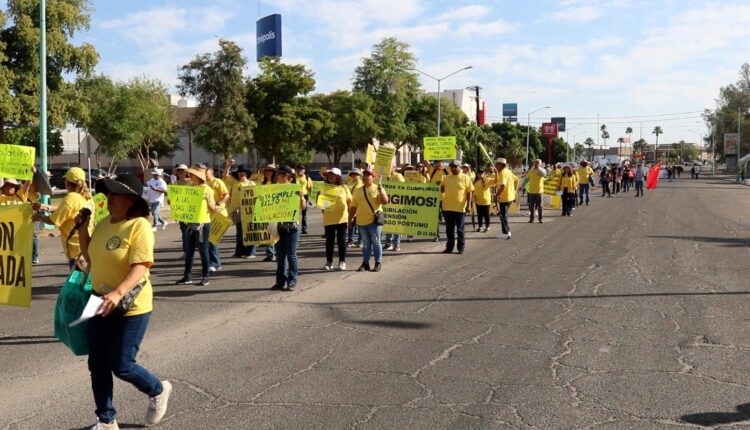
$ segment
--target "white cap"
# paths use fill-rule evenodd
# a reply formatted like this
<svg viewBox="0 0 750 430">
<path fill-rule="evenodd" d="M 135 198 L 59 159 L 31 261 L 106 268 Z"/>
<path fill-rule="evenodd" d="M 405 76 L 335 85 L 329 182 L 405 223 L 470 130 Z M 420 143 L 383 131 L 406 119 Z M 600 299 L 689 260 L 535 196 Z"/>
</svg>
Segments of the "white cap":
<svg viewBox="0 0 750 430">
<path fill-rule="evenodd" d="M 329 170 L 328 173 L 332 173 L 340 177 L 341 177 L 342 173 L 340 169 L 335 167 Z"/>
</svg>

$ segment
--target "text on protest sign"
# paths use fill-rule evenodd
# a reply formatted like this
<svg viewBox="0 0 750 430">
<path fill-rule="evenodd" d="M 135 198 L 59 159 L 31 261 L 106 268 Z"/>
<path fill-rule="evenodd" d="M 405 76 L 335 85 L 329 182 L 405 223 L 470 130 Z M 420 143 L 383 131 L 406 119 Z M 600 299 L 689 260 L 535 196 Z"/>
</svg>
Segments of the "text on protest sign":
<svg viewBox="0 0 750 430">
<path fill-rule="evenodd" d="M 92 198 L 94 206 L 94 211 L 93 226 L 97 225 L 105 218 L 110 215 L 109 214 L 107 203 L 107 196 L 103 193 L 97 193 Z"/>
<path fill-rule="evenodd" d="M 18 145 L 0 144 L 0 177 L 25 180 L 31 180 L 33 176 L 33 167 L 35 159 L 35 148 Z"/>
<path fill-rule="evenodd" d="M 199 186 L 181 185 L 168 185 L 168 195 L 171 213 L 173 219 L 186 223 L 210 223 L 210 218 L 207 206 L 207 202 L 204 197 L 204 187 Z"/>
<path fill-rule="evenodd" d="M 209 242 L 217 246 L 225 234 L 228 229 L 232 224 L 232 220 L 218 212 L 211 213 L 211 222 L 209 236 Z"/>
<path fill-rule="evenodd" d="M 425 178 L 423 174 L 419 171 L 413 170 L 408 170 L 404 172 L 404 177 L 406 182 L 421 183 L 426 183 Z"/>
<path fill-rule="evenodd" d="M 309 195 L 309 199 L 313 204 L 317 204 L 317 199 L 320 193 L 321 189 L 321 188 L 325 183 L 322 181 L 312 181 L 312 185 L 311 190 Z"/>
<path fill-rule="evenodd" d="M 256 197 L 253 212 L 254 218 L 254 222 L 266 223 L 289 222 L 298 222 L 300 213 L 300 204 L 299 185 L 295 184 L 275 184 L 256 186 Z"/>
<path fill-rule="evenodd" d="M 239 190 L 240 194 L 240 204 L 239 206 L 243 245 L 247 246 L 254 245 L 263 245 L 274 244 L 276 240 L 271 229 L 271 224 L 265 223 L 257 223 L 253 222 L 253 213 L 255 201 L 255 185 L 241 187 Z"/>
<path fill-rule="evenodd" d="M 0 209 L 0 246 L 0 304 L 28 307 L 31 305 L 31 279 L 32 248 L 34 228 L 31 219 L 34 209 L 29 205 L 2 205 Z"/>
<path fill-rule="evenodd" d="M 457 157 L 457 153 L 456 136 L 441 136 L 439 137 L 423 137 L 424 153 L 424 158 L 427 160 L 455 160 Z"/>
<path fill-rule="evenodd" d="M 328 210 L 334 207 L 338 201 L 338 194 L 340 190 L 338 186 L 331 184 L 323 183 L 320 187 L 319 192 L 317 198 L 315 202 L 318 207 L 324 210 Z"/>
<path fill-rule="evenodd" d="M 438 214 L 440 203 L 440 191 L 438 186 L 434 184 L 422 184 L 403 182 L 392 182 L 388 181 L 381 184 L 389 196 L 389 203 L 383 207 L 385 221 L 382 232 L 387 233 L 400 234 L 421 237 L 436 237 L 438 221 Z"/>
<path fill-rule="evenodd" d="M 393 157 L 395 153 L 395 148 L 380 146 L 377 151 L 375 162 L 374 170 L 378 175 L 386 177 L 390 177 L 392 163 Z"/>
</svg>

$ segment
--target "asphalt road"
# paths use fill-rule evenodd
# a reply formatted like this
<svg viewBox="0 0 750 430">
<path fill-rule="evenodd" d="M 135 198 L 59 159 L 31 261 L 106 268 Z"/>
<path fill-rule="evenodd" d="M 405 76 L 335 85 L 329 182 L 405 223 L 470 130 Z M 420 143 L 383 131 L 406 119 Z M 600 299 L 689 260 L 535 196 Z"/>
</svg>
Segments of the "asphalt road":
<svg viewBox="0 0 750 430">
<path fill-rule="evenodd" d="M 230 259 L 233 237 L 226 238 L 224 268 L 208 287 L 171 285 L 181 274 L 176 225 L 157 233 L 155 312 L 138 360 L 176 388 L 162 429 L 278 428 L 333 429 L 343 428 L 654 429 L 700 428 L 700 424 L 750 429 L 750 328 L 748 266 L 750 262 L 750 189 L 714 178 L 683 179 L 661 185 L 638 200 L 632 194 L 596 199 L 567 219 L 550 210 L 544 224 L 527 224 L 524 217 L 514 219 L 512 241 L 493 239 L 494 233 L 470 233 L 466 254 L 441 255 L 443 243 L 420 241 L 403 244 L 401 253 L 387 252 L 382 273 L 324 272 L 323 241 L 317 233 L 303 237 L 299 291 L 271 292 L 275 263 Z M 54 302 L 65 273 L 58 240 L 42 240 L 42 264 L 34 269 L 34 301 L 31 309 L 0 307 L 0 429 L 82 429 L 95 419 L 85 358 L 75 357 L 51 336 Z M 114 387 L 121 428 L 137 428 L 142 423 L 148 401 L 132 387 L 118 381 Z M 347 261 L 351 270 L 359 265 L 359 249 Z M 319 233 L 319 213 L 311 232 Z"/>
</svg>

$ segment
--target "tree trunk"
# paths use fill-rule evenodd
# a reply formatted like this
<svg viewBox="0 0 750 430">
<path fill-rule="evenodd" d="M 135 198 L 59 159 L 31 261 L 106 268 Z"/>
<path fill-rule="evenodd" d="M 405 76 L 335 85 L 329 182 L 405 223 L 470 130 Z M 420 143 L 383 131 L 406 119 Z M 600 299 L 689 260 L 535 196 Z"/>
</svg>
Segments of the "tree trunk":
<svg viewBox="0 0 750 430">
<path fill-rule="evenodd" d="M 6 143 L 5 142 L 5 131 L 4 127 L 5 119 L 3 116 L 0 116 L 0 144 Z"/>
</svg>

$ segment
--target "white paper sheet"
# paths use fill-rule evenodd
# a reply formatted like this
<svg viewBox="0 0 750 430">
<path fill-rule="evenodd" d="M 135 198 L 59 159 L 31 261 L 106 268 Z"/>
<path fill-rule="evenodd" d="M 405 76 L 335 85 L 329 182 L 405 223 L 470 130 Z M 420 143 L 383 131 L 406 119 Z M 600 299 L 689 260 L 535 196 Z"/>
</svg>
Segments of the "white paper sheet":
<svg viewBox="0 0 750 430">
<path fill-rule="evenodd" d="M 70 323 L 68 327 L 73 327 L 95 316 L 97 311 L 99 307 L 103 301 L 102 297 L 92 294 L 82 312 L 81 316 L 76 320 Z"/>
</svg>

